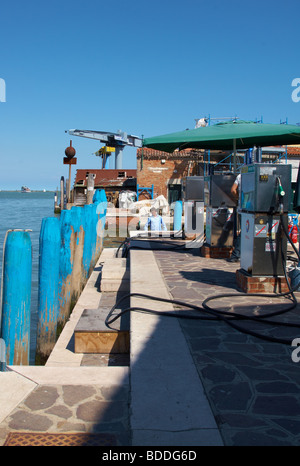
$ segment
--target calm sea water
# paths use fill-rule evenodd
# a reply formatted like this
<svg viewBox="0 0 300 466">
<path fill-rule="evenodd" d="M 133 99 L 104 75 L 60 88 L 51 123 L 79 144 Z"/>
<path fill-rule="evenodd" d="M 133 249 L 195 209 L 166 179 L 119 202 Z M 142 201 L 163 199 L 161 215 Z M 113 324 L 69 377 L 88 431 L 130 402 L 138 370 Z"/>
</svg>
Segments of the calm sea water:
<svg viewBox="0 0 300 466">
<path fill-rule="evenodd" d="M 31 302 L 31 327 L 30 350 L 30 363 L 34 364 L 36 340 L 36 336 L 38 301 L 38 274 L 39 252 L 39 237 L 41 224 L 43 217 L 50 217 L 54 216 L 54 192 L 34 192 L 28 193 L 0 191 L 0 273 L 2 273 L 3 245 L 7 230 L 16 228 L 19 229 L 29 229 L 33 231 L 30 234 L 32 246 L 32 279 Z"/>
</svg>

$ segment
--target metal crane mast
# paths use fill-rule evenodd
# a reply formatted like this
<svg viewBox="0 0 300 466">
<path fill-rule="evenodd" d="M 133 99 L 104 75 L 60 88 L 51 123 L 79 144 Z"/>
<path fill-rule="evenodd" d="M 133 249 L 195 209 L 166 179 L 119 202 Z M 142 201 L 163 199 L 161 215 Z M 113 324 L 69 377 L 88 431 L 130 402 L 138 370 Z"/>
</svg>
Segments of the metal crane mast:
<svg viewBox="0 0 300 466">
<path fill-rule="evenodd" d="M 133 135 L 129 135 L 125 132 L 119 131 L 117 133 L 101 131 L 83 130 L 75 129 L 71 129 L 66 131 L 71 135 L 93 139 L 98 140 L 103 143 L 109 147 L 114 148 L 115 158 L 115 169 L 122 169 L 122 156 L 123 150 L 125 146 L 138 147 L 142 147 L 142 139 L 138 137 Z"/>
</svg>

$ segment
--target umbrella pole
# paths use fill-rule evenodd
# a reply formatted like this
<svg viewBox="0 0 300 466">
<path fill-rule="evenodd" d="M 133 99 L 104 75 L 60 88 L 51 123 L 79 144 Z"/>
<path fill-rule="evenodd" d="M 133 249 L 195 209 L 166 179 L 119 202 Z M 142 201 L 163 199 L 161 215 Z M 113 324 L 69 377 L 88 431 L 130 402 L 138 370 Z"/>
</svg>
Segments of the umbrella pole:
<svg viewBox="0 0 300 466">
<path fill-rule="evenodd" d="M 233 230 L 234 244 L 234 246 L 237 240 L 237 207 L 235 207 L 234 210 L 233 214 L 234 220 L 234 226 Z M 237 175 L 237 171 L 236 154 L 236 139 L 234 139 L 233 142 L 234 161 L 234 174 Z"/>
<path fill-rule="evenodd" d="M 234 173 L 236 176 L 237 171 L 236 156 L 236 139 L 233 140 L 233 144 L 234 160 Z"/>
</svg>

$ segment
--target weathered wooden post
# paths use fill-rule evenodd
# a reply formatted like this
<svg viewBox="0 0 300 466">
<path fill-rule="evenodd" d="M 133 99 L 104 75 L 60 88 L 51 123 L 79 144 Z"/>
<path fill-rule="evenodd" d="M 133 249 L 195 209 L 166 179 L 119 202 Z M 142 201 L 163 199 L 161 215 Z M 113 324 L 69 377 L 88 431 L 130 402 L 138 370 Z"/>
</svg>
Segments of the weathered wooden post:
<svg viewBox="0 0 300 466">
<path fill-rule="evenodd" d="M 36 364 L 41 365 L 45 363 L 55 345 L 57 333 L 57 323 L 59 307 L 58 291 L 59 281 L 59 268 L 61 240 L 60 227 L 60 222 L 58 218 L 52 217 L 42 219 L 39 242 L 39 281 L 38 304 L 38 322 L 37 333 L 36 356 Z"/>
<path fill-rule="evenodd" d="M 104 231 L 106 219 L 107 205 L 107 200 L 105 192 L 105 190 L 97 190 L 97 194 L 95 197 L 94 201 L 97 205 L 96 213 L 97 215 L 97 230 L 96 253 L 97 260 L 101 252 L 101 251 L 103 245 Z"/>
<path fill-rule="evenodd" d="M 87 176 L 87 204 L 92 204 L 93 202 L 94 190 L 95 176 L 93 173 L 89 173 Z"/>
<path fill-rule="evenodd" d="M 76 165 L 77 161 L 77 158 L 75 158 L 76 151 L 74 147 L 72 145 L 72 140 L 70 140 L 70 146 L 65 149 L 65 156 L 67 157 L 64 157 L 63 162 L 64 164 L 69 165 L 69 176 L 68 181 L 67 198 L 67 202 L 70 203 L 72 202 L 71 195 L 71 184 L 72 186 L 71 177 L 71 165 Z"/>
<path fill-rule="evenodd" d="M 83 282 L 82 273 L 82 261 L 84 241 L 83 209 L 82 207 L 77 206 L 73 206 L 71 209 L 72 234 L 74 234 L 74 240 L 73 265 L 71 279 L 71 302 L 75 303 L 80 295 L 85 283 Z"/>
<path fill-rule="evenodd" d="M 97 256 L 97 227 L 98 219 L 97 208 L 97 204 L 92 204 L 92 253 L 91 268 L 94 268 L 95 265 L 98 257 Z"/>
<path fill-rule="evenodd" d="M 3 275 L 1 338 L 4 340 L 6 349 L 6 360 L 8 365 L 28 365 L 29 362 L 31 295 L 32 257 L 31 239 L 28 231 L 24 230 L 9 230 L 6 235 L 4 246 Z"/>
<path fill-rule="evenodd" d="M 64 178 L 62 175 L 60 182 L 60 206 L 61 212 L 64 208 L 65 201 L 64 194 L 65 189 L 64 182 Z"/>
<path fill-rule="evenodd" d="M 91 270 L 92 256 L 93 229 L 93 206 L 90 204 L 86 204 L 83 208 L 83 221 L 85 234 L 84 236 L 83 259 L 83 279 L 85 283 L 88 278 Z"/>
<path fill-rule="evenodd" d="M 72 215 L 71 210 L 63 210 L 61 213 L 60 223 L 61 233 L 60 262 L 59 269 L 59 313 L 57 327 L 59 332 L 60 332 L 67 320 L 70 314 L 71 292 L 71 278 L 73 262 L 72 251 L 73 253 L 73 246 L 72 241 L 73 241 L 71 225 L 72 225 Z"/>
</svg>

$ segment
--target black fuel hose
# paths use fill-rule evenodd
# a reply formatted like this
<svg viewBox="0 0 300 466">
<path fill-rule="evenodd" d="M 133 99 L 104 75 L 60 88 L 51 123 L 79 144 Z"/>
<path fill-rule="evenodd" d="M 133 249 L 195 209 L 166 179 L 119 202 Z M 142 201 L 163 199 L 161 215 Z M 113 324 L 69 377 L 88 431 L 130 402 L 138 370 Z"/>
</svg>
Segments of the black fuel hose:
<svg viewBox="0 0 300 466">
<path fill-rule="evenodd" d="M 155 242 L 157 243 L 159 239 L 159 243 L 165 245 L 169 245 L 168 250 L 188 249 L 190 245 L 192 245 L 196 243 L 199 238 L 201 238 L 201 235 L 196 238 L 192 240 L 187 243 L 180 245 L 175 245 L 170 241 L 165 241 L 167 240 L 161 241 L 161 239 L 160 238 L 156 239 L 152 238 L 147 238 L 147 242 Z M 145 237 L 142 235 L 138 235 L 134 237 L 128 237 L 123 240 L 118 247 L 116 253 L 116 257 L 120 256 L 119 255 L 119 252 L 122 246 L 127 245 L 130 241 L 131 240 L 136 240 L 138 241 Z M 134 249 L 145 249 L 143 248 L 136 245 L 135 244 Z M 122 257 L 127 257 L 128 253 L 127 249 Z"/>
<path fill-rule="evenodd" d="M 259 316 L 247 315 L 225 311 L 210 307 L 207 303 L 213 300 L 229 297 L 235 298 L 240 296 L 240 294 L 234 293 L 221 294 L 209 297 L 202 302 L 202 306 L 197 306 L 183 301 L 156 297 L 145 294 L 137 293 L 130 293 L 122 297 L 111 309 L 106 318 L 105 322 L 108 327 L 116 320 L 126 313 L 133 311 L 155 314 L 170 317 L 201 320 L 220 320 L 241 332 L 270 342 L 280 343 L 291 346 L 291 340 L 284 339 L 266 335 L 244 328 L 235 321 L 255 321 L 266 325 L 291 327 L 294 328 L 300 328 L 300 324 L 270 320 L 270 318 L 279 315 L 289 312 L 296 307 L 298 303 L 293 290 L 290 285 L 287 275 L 282 243 L 282 235 L 280 236 L 281 256 L 285 277 L 290 291 L 283 293 L 275 293 L 263 294 L 263 297 L 269 297 L 274 298 L 286 297 L 293 301 L 291 305 L 284 309 Z M 158 311 L 141 307 L 130 307 L 125 309 L 113 316 L 115 310 L 126 298 L 134 296 L 157 301 L 165 302 L 186 307 L 205 314 L 203 315 L 188 314 L 172 310 L 171 312 Z M 300 261 L 300 256 L 299 252 L 291 240 L 285 227 L 282 214 L 280 217 L 280 223 L 282 230 L 291 244 Z M 245 293 L 246 297 L 257 296 L 262 297 L 260 293 Z M 118 250 L 126 242 L 126 239 L 120 246 Z"/>
</svg>

